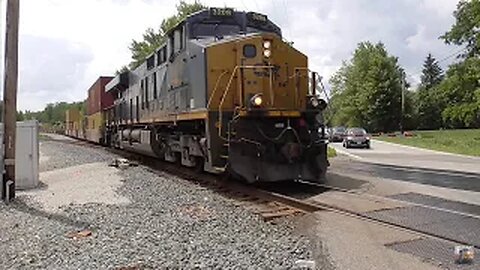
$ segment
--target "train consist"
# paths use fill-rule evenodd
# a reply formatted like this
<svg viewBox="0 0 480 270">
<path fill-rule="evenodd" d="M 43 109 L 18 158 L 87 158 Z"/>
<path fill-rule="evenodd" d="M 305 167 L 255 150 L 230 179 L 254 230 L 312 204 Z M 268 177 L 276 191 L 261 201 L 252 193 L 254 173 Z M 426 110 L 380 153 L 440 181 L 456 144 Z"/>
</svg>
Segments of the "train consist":
<svg viewBox="0 0 480 270">
<path fill-rule="evenodd" d="M 226 8 L 211 8 L 191 15 L 168 32 L 165 42 L 136 69 L 122 73 L 114 77 L 100 77 L 88 92 L 86 116 L 74 111 L 67 111 L 66 134 L 72 136 L 82 138 L 114 147 L 136 152 L 214 173 L 228 173 L 247 182 L 268 182 L 301 179 L 311 181 L 320 181 L 324 179 L 328 164 L 326 151 L 327 141 L 323 132 L 323 112 L 327 103 L 317 97 L 315 89 L 316 74 L 308 69 L 307 57 L 282 39 L 281 30 L 263 14 L 236 11 Z"/>
</svg>

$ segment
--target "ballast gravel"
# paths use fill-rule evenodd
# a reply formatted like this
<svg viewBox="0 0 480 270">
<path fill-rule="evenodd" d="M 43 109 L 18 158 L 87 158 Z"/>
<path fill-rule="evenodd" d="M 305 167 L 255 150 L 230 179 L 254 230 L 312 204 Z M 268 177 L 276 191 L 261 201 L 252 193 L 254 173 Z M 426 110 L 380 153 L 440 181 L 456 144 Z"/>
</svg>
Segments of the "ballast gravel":
<svg viewBox="0 0 480 270">
<path fill-rule="evenodd" d="M 40 143 L 40 149 L 41 161 L 39 165 L 39 171 L 41 172 L 59 169 L 83 164 L 97 162 L 110 161 L 116 156 L 99 148 L 86 147 L 85 145 L 78 145 L 56 140 L 42 140 Z M 42 156 L 46 157 L 44 162 L 42 162 Z"/>
<path fill-rule="evenodd" d="M 296 232 L 296 220 L 285 219 L 273 224 L 264 222 L 261 218 L 213 191 L 166 173 L 160 175 L 143 166 L 117 169 L 124 183 L 115 192 L 129 199 L 129 204 L 104 204 L 94 203 L 65 205 L 57 212 L 50 212 L 44 209 L 27 195 L 20 194 L 11 205 L 0 204 L 0 269 L 123 269 L 168 269 L 297 269 L 296 260 L 312 260 L 312 253 L 308 239 Z M 48 156 L 41 165 L 44 171 L 93 162 L 108 161 L 116 156 L 103 150 L 53 141 L 42 141 L 41 153 Z M 71 238 L 67 237 L 68 232 L 91 231 L 91 236 Z M 323 268 L 317 264 L 318 269 Z"/>
</svg>

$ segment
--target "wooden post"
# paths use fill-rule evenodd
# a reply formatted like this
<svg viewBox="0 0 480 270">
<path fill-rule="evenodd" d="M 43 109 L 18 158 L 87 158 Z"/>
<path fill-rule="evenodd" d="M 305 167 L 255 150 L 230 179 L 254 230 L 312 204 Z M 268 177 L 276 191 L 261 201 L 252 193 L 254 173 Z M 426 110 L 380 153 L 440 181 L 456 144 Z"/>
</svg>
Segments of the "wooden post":
<svg viewBox="0 0 480 270">
<path fill-rule="evenodd" d="M 18 45 L 19 11 L 19 0 L 8 0 L 6 13 L 6 31 L 5 54 L 5 62 L 4 93 L 4 104 L 3 108 L 4 112 L 4 136 L 3 136 L 5 152 L 4 158 L 5 172 L 2 183 L 2 199 L 9 200 L 15 198 L 15 151 L 16 129 L 16 110 L 17 89 L 18 67 Z M 8 193 L 9 198 L 6 197 Z"/>
</svg>

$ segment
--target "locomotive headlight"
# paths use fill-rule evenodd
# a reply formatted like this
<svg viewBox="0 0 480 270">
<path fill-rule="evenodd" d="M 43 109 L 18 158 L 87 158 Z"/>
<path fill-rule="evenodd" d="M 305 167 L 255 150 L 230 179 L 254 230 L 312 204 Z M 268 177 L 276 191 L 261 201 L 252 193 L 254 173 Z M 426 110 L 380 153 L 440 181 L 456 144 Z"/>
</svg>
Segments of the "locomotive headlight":
<svg viewBox="0 0 480 270">
<path fill-rule="evenodd" d="M 271 56 L 271 51 L 269 49 L 265 49 L 263 53 L 266 58 L 267 56 L 267 58 Z"/>
<path fill-rule="evenodd" d="M 261 94 L 257 94 L 253 96 L 250 101 L 253 106 L 258 107 L 262 105 L 263 101 L 262 95 Z"/>
<path fill-rule="evenodd" d="M 263 47 L 266 49 L 270 49 L 271 45 L 271 41 L 267 40 L 263 42 Z"/>
<path fill-rule="evenodd" d="M 312 96 L 309 101 L 311 108 L 320 110 L 321 111 L 325 110 L 327 106 L 327 104 L 325 100 L 317 98 L 318 97 Z"/>
</svg>

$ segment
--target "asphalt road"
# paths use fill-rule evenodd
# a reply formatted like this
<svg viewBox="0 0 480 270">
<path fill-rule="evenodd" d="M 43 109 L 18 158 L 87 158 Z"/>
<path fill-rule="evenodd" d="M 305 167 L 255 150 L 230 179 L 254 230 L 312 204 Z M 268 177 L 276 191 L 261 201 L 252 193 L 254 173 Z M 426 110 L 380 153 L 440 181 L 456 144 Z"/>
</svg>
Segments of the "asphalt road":
<svg viewBox="0 0 480 270">
<path fill-rule="evenodd" d="M 432 185 L 442 187 L 474 191 L 480 192 L 480 158 L 445 153 L 389 143 L 373 140 L 371 144 L 371 149 L 347 149 L 343 148 L 341 143 L 331 143 L 330 145 L 336 149 L 338 153 L 347 155 L 355 161 L 349 164 L 351 170 L 358 173 L 367 172 L 378 177 Z"/>
</svg>

